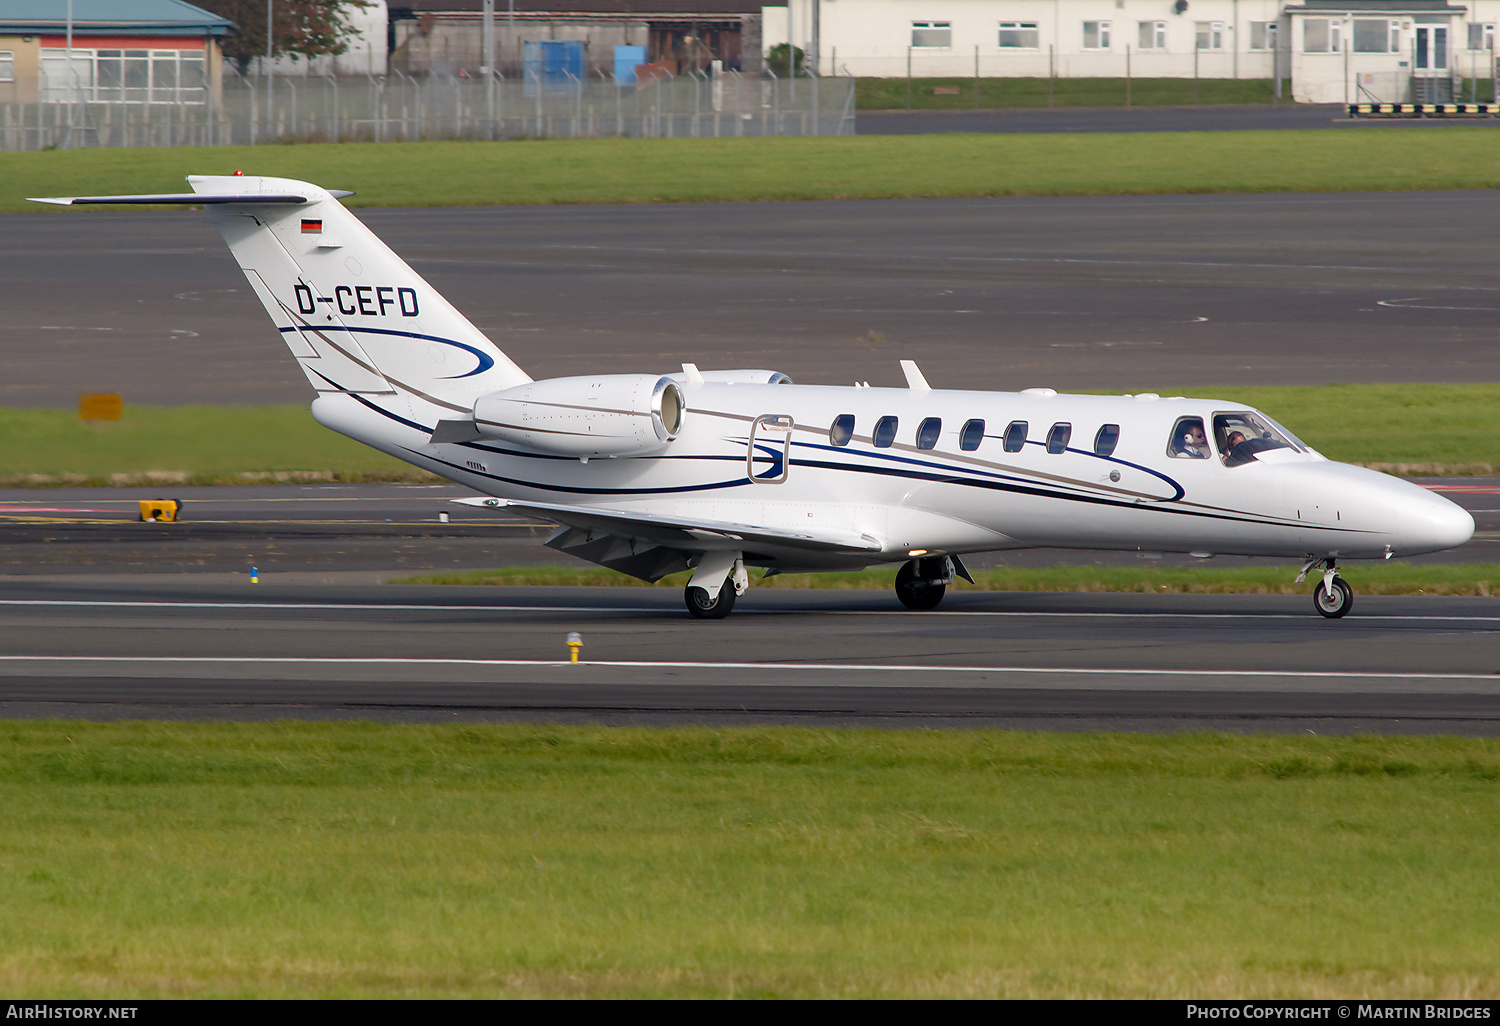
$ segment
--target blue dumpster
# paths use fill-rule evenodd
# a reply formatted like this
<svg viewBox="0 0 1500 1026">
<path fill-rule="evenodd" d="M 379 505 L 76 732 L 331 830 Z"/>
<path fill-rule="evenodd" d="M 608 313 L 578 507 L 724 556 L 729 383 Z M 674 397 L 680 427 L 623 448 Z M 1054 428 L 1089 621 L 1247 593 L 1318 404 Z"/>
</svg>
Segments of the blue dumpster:
<svg viewBox="0 0 1500 1026">
<path fill-rule="evenodd" d="M 548 40 L 523 43 L 524 90 L 526 96 L 536 96 L 539 89 L 543 95 L 575 95 L 579 92 L 584 75 L 584 42 L 575 40 Z"/>
</svg>

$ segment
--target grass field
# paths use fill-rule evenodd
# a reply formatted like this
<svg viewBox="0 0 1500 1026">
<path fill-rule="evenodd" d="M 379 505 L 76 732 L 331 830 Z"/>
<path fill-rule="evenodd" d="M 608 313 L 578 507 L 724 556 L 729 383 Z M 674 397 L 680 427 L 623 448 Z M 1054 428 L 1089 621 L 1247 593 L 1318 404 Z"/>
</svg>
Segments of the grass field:
<svg viewBox="0 0 1500 1026">
<path fill-rule="evenodd" d="M 433 480 L 422 472 L 317 425 L 305 406 L 225 407 L 156 407 L 127 405 L 122 421 L 81 423 L 74 411 L 0 409 L 0 432 L 10 443 L 0 449 L 0 485 L 163 483 L 235 483 L 279 480 Z M 1500 384 L 1333 385 L 1320 388 L 1202 388 L 1190 394 L 1219 397 L 1265 410 L 1330 458 L 1374 464 L 1392 472 L 1412 474 L 1493 473 L 1500 465 Z"/>
<path fill-rule="evenodd" d="M 670 730 L 279 724 L 60 723 L 0 721 L 0 908 L 0 992 L 38 997 L 746 996 L 751 997 L 1500 997 L 1500 855 L 1500 744 L 1490 739 L 1051 735 L 978 731 Z"/>
<path fill-rule="evenodd" d="M 893 136 L 695 140 L 636 140 L 618 139 L 476 143 L 449 142 L 29 152 L 0 154 L 0 211 L 47 209 L 24 201 L 27 196 L 186 191 L 183 175 L 234 172 L 292 177 L 359 191 L 350 205 L 376 206 L 663 202 L 969 196 L 1461 189 L 1495 188 L 1500 181 L 1500 135 L 1483 126 L 1454 125 L 1423 132 L 1384 126 L 1288 132 Z"/>
<path fill-rule="evenodd" d="M 18 485 L 172 483 L 197 484 L 322 480 L 354 481 L 418 479 L 419 470 L 317 425 L 306 406 L 214 407 L 202 406 L 158 407 L 127 404 L 119 422 L 81 422 L 74 410 L 23 410 L 0 408 L 0 434 L 8 443 L 0 449 L 0 484 Z M 267 345 L 281 344 L 268 337 Z"/>
</svg>

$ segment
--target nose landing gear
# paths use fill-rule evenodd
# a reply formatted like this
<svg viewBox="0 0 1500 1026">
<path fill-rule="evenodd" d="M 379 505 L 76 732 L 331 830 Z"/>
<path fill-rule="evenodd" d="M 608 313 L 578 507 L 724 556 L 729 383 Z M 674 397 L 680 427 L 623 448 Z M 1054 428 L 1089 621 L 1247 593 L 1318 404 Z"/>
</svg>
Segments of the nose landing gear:
<svg viewBox="0 0 1500 1026">
<path fill-rule="evenodd" d="M 1321 564 L 1325 567 L 1322 581 L 1314 590 L 1313 601 L 1316 611 L 1326 618 L 1340 618 L 1349 612 L 1353 603 L 1352 588 L 1337 574 L 1335 557 L 1310 558 L 1297 577 L 1297 583 L 1304 582 L 1309 572 Z"/>
</svg>

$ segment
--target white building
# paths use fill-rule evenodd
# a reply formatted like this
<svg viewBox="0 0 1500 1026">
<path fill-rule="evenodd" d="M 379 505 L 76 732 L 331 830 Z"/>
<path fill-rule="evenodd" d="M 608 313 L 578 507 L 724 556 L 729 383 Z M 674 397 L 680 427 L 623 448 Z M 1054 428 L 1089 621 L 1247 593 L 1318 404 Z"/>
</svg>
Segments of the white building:
<svg viewBox="0 0 1500 1026">
<path fill-rule="evenodd" d="M 1483 80 L 1477 99 L 1490 100 L 1495 24 L 1500 21 L 1500 0 L 1475 0 L 1452 4 L 1442 0 L 1306 0 L 1301 4 L 1272 0 L 792 0 L 788 6 L 761 9 L 765 49 L 787 41 L 811 53 L 814 34 L 820 72 L 861 77 L 1174 77 L 1291 79 L 1294 99 L 1307 102 L 1447 100 L 1469 79 Z"/>
</svg>

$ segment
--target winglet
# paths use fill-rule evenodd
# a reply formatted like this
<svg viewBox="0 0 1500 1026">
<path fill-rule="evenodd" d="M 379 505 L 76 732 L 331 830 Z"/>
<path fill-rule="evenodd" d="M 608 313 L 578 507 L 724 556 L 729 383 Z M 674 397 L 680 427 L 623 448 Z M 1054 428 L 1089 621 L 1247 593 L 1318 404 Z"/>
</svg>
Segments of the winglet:
<svg viewBox="0 0 1500 1026">
<path fill-rule="evenodd" d="M 908 388 L 914 390 L 932 390 L 930 386 L 914 361 L 910 360 L 901 360 L 900 365 L 906 379 Z"/>
</svg>

